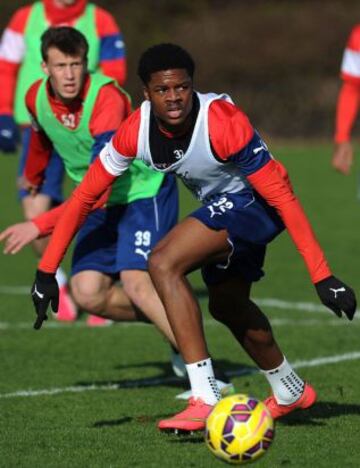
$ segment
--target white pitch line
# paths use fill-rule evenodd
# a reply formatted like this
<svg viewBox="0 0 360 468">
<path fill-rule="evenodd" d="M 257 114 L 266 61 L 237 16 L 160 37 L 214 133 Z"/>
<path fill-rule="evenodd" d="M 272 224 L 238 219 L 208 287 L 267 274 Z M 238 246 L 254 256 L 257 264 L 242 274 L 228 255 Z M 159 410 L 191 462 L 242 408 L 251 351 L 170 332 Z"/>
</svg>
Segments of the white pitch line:
<svg viewBox="0 0 360 468">
<path fill-rule="evenodd" d="M 181 381 L 181 379 L 174 377 L 169 377 L 157 378 L 153 378 L 125 381 L 121 383 L 104 385 L 82 385 L 59 388 L 55 388 L 34 390 L 20 390 L 15 392 L 0 394 L 0 399 L 5 399 L 22 397 L 47 396 L 68 393 L 79 393 L 91 391 L 112 391 L 122 389 L 148 387 L 152 386 L 173 384 Z M 297 361 L 292 363 L 293 368 L 297 368 L 317 367 L 330 364 L 335 364 L 340 362 L 356 360 L 360 359 L 360 350 L 355 352 L 347 353 L 341 355 L 337 355 L 324 357 L 301 361 Z M 249 375 L 259 373 L 258 369 L 254 368 L 240 369 L 226 373 L 229 377 Z"/>
<path fill-rule="evenodd" d="M 318 303 L 306 302 L 291 301 L 287 301 L 276 298 L 254 298 L 254 302 L 255 302 L 260 306 L 278 309 L 301 311 L 310 312 L 316 312 L 329 313 L 329 310 L 324 306 Z M 0 285 L 0 294 L 19 295 L 25 295 L 29 294 L 30 286 L 10 286 Z M 359 309 L 357 309 L 357 315 L 359 315 Z M 356 314 L 354 318 L 357 318 Z"/>
<path fill-rule="evenodd" d="M 334 327 L 360 325 L 360 320 L 352 323 L 344 318 L 340 320 L 337 318 L 331 319 L 330 316 L 328 320 L 320 319 L 294 319 L 270 318 L 271 325 L 275 327 L 290 326 L 306 327 L 321 326 L 325 326 L 323 325 Z M 54 330 L 73 329 L 82 330 L 92 328 L 87 325 L 85 321 L 77 321 L 68 323 L 60 322 L 55 320 L 44 323 L 44 330 Z M 33 332 L 33 322 L 0 322 L 0 331 L 24 330 Z M 122 328 L 143 327 L 149 327 L 150 324 L 142 322 L 119 322 L 95 328 L 98 330 L 106 330 L 113 325 L 114 326 Z M 203 321 L 207 327 L 223 327 L 223 325 L 213 319 L 210 318 Z"/>
<path fill-rule="evenodd" d="M 25 286 L 12 286 L 0 285 L 0 294 L 17 295 L 25 295 L 30 294 L 31 285 Z"/>
<path fill-rule="evenodd" d="M 309 302 L 301 302 L 287 301 L 275 298 L 255 298 L 254 301 L 257 305 L 271 308 L 289 310 L 289 309 L 298 311 L 315 312 L 324 312 L 328 313 L 328 309 L 324 306 L 320 304 L 317 304 Z"/>
</svg>

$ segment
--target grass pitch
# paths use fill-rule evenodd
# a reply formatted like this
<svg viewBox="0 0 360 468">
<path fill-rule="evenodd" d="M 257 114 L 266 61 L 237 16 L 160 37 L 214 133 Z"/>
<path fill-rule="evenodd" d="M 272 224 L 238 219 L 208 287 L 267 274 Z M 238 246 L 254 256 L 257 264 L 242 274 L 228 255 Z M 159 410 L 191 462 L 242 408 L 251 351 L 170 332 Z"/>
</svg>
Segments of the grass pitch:
<svg viewBox="0 0 360 468">
<path fill-rule="evenodd" d="M 156 428 L 156 421 L 183 408 L 183 403 L 175 399 L 175 395 L 186 388 L 186 384 L 173 377 L 169 363 L 170 349 L 152 326 L 143 324 L 119 324 L 104 328 L 88 329 L 82 317 L 76 324 L 62 325 L 51 319 L 39 333 L 32 330 L 33 312 L 30 297 L 26 292 L 32 281 L 36 263 L 30 248 L 16 256 L 1 256 L 0 287 L 0 467 L 206 467 L 225 466 L 207 450 L 200 435 L 180 438 L 159 433 Z M 275 440 L 269 452 L 256 464 L 260 467 L 358 467 L 360 458 L 358 439 L 360 425 L 359 316 L 350 323 L 321 308 L 302 261 L 287 235 L 283 234 L 270 246 L 265 266 L 266 277 L 254 287 L 253 294 L 270 318 L 277 338 L 287 356 L 302 377 L 312 383 L 318 392 L 319 401 L 314 408 L 290 416 L 277 423 Z M 335 274 L 360 292 L 359 260 L 360 256 L 359 229 L 360 204 L 356 197 L 357 187 L 356 169 L 349 178 L 334 173 L 329 165 L 331 145 L 278 145 L 271 150 L 288 167 L 295 189 L 302 201 Z M 224 327 L 212 320 L 206 310 L 206 297 L 202 296 L 206 332 L 212 354 L 231 378 L 238 391 L 265 398 L 269 391 L 267 384 Z M 16 158 L 0 156 L 1 171 L 0 198 L 0 229 L 22 218 L 15 198 Z M 182 191 L 182 214 L 188 213 L 194 204 L 190 196 Z M 197 291 L 203 288 L 198 274 L 191 277 Z"/>
</svg>

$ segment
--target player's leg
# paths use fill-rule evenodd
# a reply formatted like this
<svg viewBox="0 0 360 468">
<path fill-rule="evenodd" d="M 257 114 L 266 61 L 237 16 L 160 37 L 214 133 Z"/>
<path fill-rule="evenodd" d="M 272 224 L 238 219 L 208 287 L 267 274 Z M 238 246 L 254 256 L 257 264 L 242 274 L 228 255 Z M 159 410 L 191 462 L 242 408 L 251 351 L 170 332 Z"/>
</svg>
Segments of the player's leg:
<svg viewBox="0 0 360 468">
<path fill-rule="evenodd" d="M 189 406 L 182 412 L 169 419 L 160 421 L 158 427 L 162 430 L 181 430 L 188 431 L 204 429 L 206 417 L 220 397 L 220 393 L 215 381 L 212 363 L 206 345 L 202 323 L 201 311 L 197 301 L 186 278 L 187 273 L 200 267 L 204 264 L 224 262 L 229 256 L 231 250 L 226 229 L 219 226 L 213 226 L 213 215 L 214 209 L 205 205 L 175 227 L 155 248 L 150 258 L 149 271 L 155 286 L 164 305 L 181 352 L 186 363 L 193 396 L 189 401 Z M 220 211 L 218 218 L 222 219 L 224 212 Z"/>
<path fill-rule="evenodd" d="M 227 257 L 230 247 L 227 241 L 227 231 L 217 231 L 210 229 L 195 218 L 187 218 L 176 226 L 154 249 L 149 259 L 149 271 L 154 284 L 165 307 L 170 324 L 182 355 L 185 361 L 193 395 L 186 410 L 169 419 L 160 421 L 159 426 L 160 430 L 183 430 L 188 431 L 204 429 L 205 420 L 214 405 L 220 398 L 220 393 L 215 378 L 205 339 L 200 308 L 189 283 L 186 278 L 187 273 L 207 261 L 214 262 L 220 261 Z"/>
<path fill-rule="evenodd" d="M 269 321 L 259 308 L 250 298 L 251 282 L 245 280 L 237 274 L 233 277 L 229 273 L 221 282 L 213 284 L 208 284 L 209 298 L 209 310 L 213 317 L 228 327 L 238 341 L 261 369 L 272 369 L 279 366 L 283 360 L 283 355 L 275 341 Z M 208 279 L 210 275 L 205 275 L 205 279 Z"/>
<path fill-rule="evenodd" d="M 177 218 L 177 197 L 174 202 L 174 214 L 163 208 L 163 196 L 169 197 L 174 186 L 173 182 L 170 187 L 165 186 L 159 197 L 139 200 L 127 205 L 112 206 L 104 210 L 98 210 L 91 214 L 79 232 L 74 250 L 72 271 L 73 275 L 74 295 L 78 304 L 91 313 L 98 313 L 114 320 L 141 320 L 145 318 L 154 323 L 173 345 L 176 345 L 172 332 L 167 321 L 165 312 L 147 273 L 147 257 L 152 247 L 165 230 L 169 229 L 167 224 L 174 225 Z M 111 279 L 120 274 L 122 288 L 112 283 Z M 94 281 L 82 281 L 84 275 Z M 91 277 L 88 270 L 92 271 Z"/>
<path fill-rule="evenodd" d="M 207 285 L 222 282 L 215 277 L 230 270 L 237 252 L 231 238 L 245 240 L 245 246 L 265 245 L 277 235 L 284 227 L 276 214 L 255 197 L 252 192 L 246 191 L 244 193 L 233 195 L 224 195 L 195 211 L 190 218 L 184 221 L 178 226 L 157 246 L 150 260 L 150 272 L 156 288 L 164 304 L 177 341 L 186 361 L 195 364 L 187 366 L 192 386 L 194 385 L 194 395 L 209 405 L 213 405 L 217 395 L 208 385 L 212 378 L 207 371 L 210 367 L 201 324 L 200 311 L 184 275 L 195 268 L 206 266 L 213 274 L 212 283 L 204 276 Z M 281 356 L 266 321 L 260 313 L 257 318 L 264 328 L 263 332 L 255 336 L 249 332 L 242 341 L 256 359 L 261 359 L 258 355 L 257 346 L 271 350 L 270 362 L 279 363 Z M 159 425 L 160 429 L 202 429 L 205 425 L 200 423 L 196 426 L 190 421 L 195 417 L 199 417 L 190 405 L 185 411 L 168 420 L 161 421 Z M 264 247 L 259 253 L 261 261 L 265 251 Z M 252 268 L 251 262 L 244 267 Z M 260 268 L 258 279 L 263 275 Z M 200 406 L 200 412 L 205 410 Z M 263 365 L 268 365 L 260 360 Z M 250 283 L 255 279 L 249 279 Z"/>
<path fill-rule="evenodd" d="M 121 280 L 124 291 L 139 314 L 145 316 L 146 319 L 153 323 L 156 327 L 172 345 L 172 367 L 174 372 L 178 377 L 183 378 L 187 377 L 186 369 L 181 355 L 178 350 L 175 338 L 172 331 L 163 305 L 155 289 L 148 272 L 139 270 L 126 270 L 121 272 Z M 229 394 L 234 392 L 234 387 L 221 369 L 215 368 L 214 373 L 222 396 Z M 191 391 L 186 391 L 177 395 L 177 399 L 183 399 L 187 400 L 191 395 Z"/>
<path fill-rule="evenodd" d="M 144 314 L 147 319 L 154 324 L 159 331 L 163 334 L 172 345 L 176 348 L 177 346 L 174 336 L 167 319 L 166 313 L 158 295 L 154 287 L 149 274 L 147 271 L 137 270 L 123 270 L 121 273 L 121 280 L 124 291 L 132 304 Z"/>
<path fill-rule="evenodd" d="M 156 245 L 149 259 L 149 271 L 154 284 L 165 307 L 169 320 L 185 362 L 190 363 L 207 359 L 209 355 L 204 336 L 200 308 L 185 274 L 195 269 L 200 264 L 206 261 L 215 261 L 215 258 L 223 259 L 227 254 L 229 250 L 226 231 L 215 231 L 208 228 L 198 220 L 190 217 L 181 222 L 163 239 Z"/>
<path fill-rule="evenodd" d="M 114 280 L 110 276 L 98 271 L 84 270 L 71 277 L 71 288 L 73 297 L 78 306 L 87 313 L 103 317 L 115 321 L 132 321 L 139 319 L 127 296 L 121 287 L 114 284 Z"/>
<path fill-rule="evenodd" d="M 315 402 L 316 394 L 313 388 L 302 380 L 288 362 L 276 342 L 268 319 L 254 302 L 250 298 L 251 283 L 238 276 L 229 278 L 221 283 L 208 286 L 209 290 L 209 309 L 214 318 L 226 325 L 266 377 L 272 389 L 273 395 L 265 401 L 273 417 L 277 418 L 299 408 L 307 408 Z"/>
<path fill-rule="evenodd" d="M 119 219 L 118 230 L 119 241 L 117 247 L 117 265 L 124 290 L 136 309 L 157 327 L 173 347 L 177 347 L 173 334 L 168 322 L 164 308 L 153 285 L 148 272 L 148 258 L 153 248 L 177 222 L 178 216 L 178 195 L 176 181 L 173 176 L 166 176 L 156 196 L 134 201 L 128 205 Z"/>
<path fill-rule="evenodd" d="M 29 195 L 25 194 L 21 199 L 22 209 L 24 217 L 27 221 L 31 220 L 37 216 L 47 211 L 52 207 L 52 203 L 51 199 L 48 195 L 40 193 L 34 196 Z M 37 239 L 32 242 L 32 246 L 36 255 L 39 257 L 42 255 L 48 242 L 48 237 L 44 238 Z"/>
</svg>

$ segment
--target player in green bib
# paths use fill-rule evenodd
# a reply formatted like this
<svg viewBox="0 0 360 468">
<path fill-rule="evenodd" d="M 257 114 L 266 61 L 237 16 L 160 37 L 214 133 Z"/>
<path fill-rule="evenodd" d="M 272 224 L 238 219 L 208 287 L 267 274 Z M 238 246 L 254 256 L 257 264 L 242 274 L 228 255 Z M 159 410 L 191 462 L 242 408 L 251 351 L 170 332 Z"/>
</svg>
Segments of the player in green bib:
<svg viewBox="0 0 360 468">
<path fill-rule="evenodd" d="M 73 297 L 79 307 L 91 314 L 100 315 L 113 320 L 137 320 L 141 314 L 155 324 L 174 346 L 176 345 L 162 305 L 153 287 L 147 271 L 147 259 L 152 248 L 177 222 L 178 208 L 177 187 L 174 179 L 156 173 L 139 162 L 125 180 L 113 185 L 105 207 L 98 208 L 85 223 L 77 239 L 73 254 L 71 287 Z M 99 74 L 88 74 L 86 60 L 88 45 L 84 36 L 72 27 L 49 28 L 42 38 L 43 68 L 48 78 L 36 81 L 26 94 L 26 104 L 33 121 L 25 174 L 25 188 L 35 193 L 41 186 L 52 149 L 56 150 L 62 159 L 67 173 L 75 185 L 79 183 L 93 160 L 131 110 L 130 100 L 127 94 L 109 78 Z M 122 284 L 122 289 L 115 283 L 120 279 Z"/>
<path fill-rule="evenodd" d="M 91 72 L 98 70 L 116 80 L 121 86 L 126 78 L 126 60 L 123 36 L 113 16 L 106 10 L 87 0 L 37 0 L 19 8 L 14 12 L 1 37 L 0 48 L 0 151 L 12 153 L 16 150 L 18 139 L 18 128 L 21 128 L 22 144 L 18 169 L 18 178 L 22 177 L 26 162 L 30 133 L 30 119 L 25 103 L 25 95 L 31 84 L 45 75 L 41 65 L 42 60 L 40 50 L 41 36 L 48 27 L 71 26 L 82 32 L 87 39 L 89 45 L 88 60 L 88 68 Z M 26 190 L 19 189 L 18 193 L 25 219 L 31 219 L 63 200 L 62 185 L 64 174 L 64 165 L 55 150 L 46 169 L 45 181 L 36 196 L 31 197 Z M 66 278 L 60 268 L 57 276 L 60 286 L 60 306 L 58 316 L 58 320 L 69 320 L 75 317 L 75 308 L 67 291 Z M 48 239 L 35 240 L 32 245 L 36 254 L 42 255 Z"/>
</svg>

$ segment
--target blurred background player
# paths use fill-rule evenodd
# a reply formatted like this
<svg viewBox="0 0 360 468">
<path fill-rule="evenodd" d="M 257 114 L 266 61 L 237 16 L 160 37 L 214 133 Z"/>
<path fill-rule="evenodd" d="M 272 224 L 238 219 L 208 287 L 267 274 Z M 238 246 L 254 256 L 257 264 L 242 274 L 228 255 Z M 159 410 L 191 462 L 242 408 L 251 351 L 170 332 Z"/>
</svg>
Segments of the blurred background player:
<svg viewBox="0 0 360 468">
<path fill-rule="evenodd" d="M 157 296 L 147 272 L 147 258 L 153 246 L 177 221 L 178 205 L 176 182 L 173 177 L 165 177 L 148 169 L 143 163 L 139 162 L 127 179 L 113 187 L 106 208 L 96 210 L 81 229 L 73 255 L 71 286 L 73 296 L 78 306 L 91 314 L 101 314 L 113 320 L 137 319 L 132 304 L 140 310 L 170 338 L 170 342 L 175 343 L 161 303 Z M 26 94 L 26 105 L 33 121 L 26 160 L 24 183 L 30 191 L 36 191 L 43 184 L 45 172 L 54 147 L 64 163 L 68 176 L 78 185 L 90 164 L 121 122 L 130 114 L 131 108 L 129 97 L 109 78 L 97 73 L 91 75 L 87 71 L 87 57 L 88 45 L 84 36 L 78 31 L 69 27 L 48 28 L 42 37 L 42 54 L 44 71 L 48 78 L 36 81 Z M 113 284 L 120 274 L 123 290 Z M 158 315 L 163 315 L 163 321 L 157 319 Z M 126 300 L 125 292 L 130 299 Z"/>
<path fill-rule="evenodd" d="M 335 131 L 334 139 L 335 147 L 332 160 L 332 164 L 335 169 L 347 176 L 350 172 L 354 156 L 351 141 L 351 134 L 358 112 L 360 104 L 360 24 L 357 24 L 352 30 L 348 39 L 343 56 L 341 67 L 341 73 L 342 85 L 338 96 L 336 112 Z"/>
<path fill-rule="evenodd" d="M 122 86 L 126 78 L 126 61 L 123 37 L 112 15 L 105 10 L 86 0 L 41 0 L 18 9 L 12 17 L 3 34 L 0 45 L 0 151 L 15 152 L 18 139 L 18 125 L 22 130 L 22 147 L 18 175 L 21 180 L 25 165 L 30 132 L 30 122 L 25 103 L 25 93 L 33 82 L 45 75 L 41 67 L 40 36 L 50 26 L 72 26 L 83 32 L 89 43 L 89 70 L 94 71 L 100 69 L 104 74 L 113 78 Z M 39 193 L 32 197 L 24 188 L 19 190 L 25 219 L 31 219 L 62 201 L 62 185 L 64 169 L 59 156 L 54 152 L 46 172 L 45 181 Z M 60 287 L 60 306 L 57 318 L 61 320 L 74 320 L 76 316 L 76 309 L 68 292 L 65 273 L 59 269 L 57 276 Z M 41 255 L 48 239 L 40 239 L 33 242 L 33 247 L 37 255 Z M 104 320 L 91 317 L 88 324 L 101 324 Z"/>
</svg>

